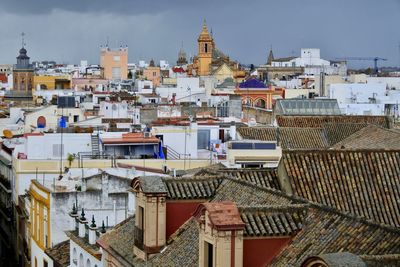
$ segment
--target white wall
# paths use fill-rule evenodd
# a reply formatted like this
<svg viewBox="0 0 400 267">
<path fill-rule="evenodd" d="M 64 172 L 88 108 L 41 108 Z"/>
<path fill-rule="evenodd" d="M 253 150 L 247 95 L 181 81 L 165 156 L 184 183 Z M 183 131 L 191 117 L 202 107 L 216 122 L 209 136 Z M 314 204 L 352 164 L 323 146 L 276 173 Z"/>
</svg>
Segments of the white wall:
<svg viewBox="0 0 400 267">
<path fill-rule="evenodd" d="M 383 84 L 361 84 L 355 83 L 347 84 L 341 83 L 343 84 L 331 84 L 329 87 L 329 97 L 333 99 L 337 99 L 339 104 L 342 103 L 368 103 L 370 102 L 369 98 L 375 97 L 377 100 L 377 104 L 379 98 L 385 97 L 386 91 L 386 86 Z"/>
<path fill-rule="evenodd" d="M 103 266 L 101 260 L 100 261 L 98 260 L 77 244 L 72 240 L 70 240 L 70 267 L 79 267 L 80 262 L 79 261 L 81 257 L 79 256 L 82 255 L 83 261 L 83 267 L 87 267 L 87 262 L 89 259 L 90 263 L 90 267 L 101 267 Z"/>
<path fill-rule="evenodd" d="M 59 145 L 61 142 L 61 134 L 44 134 L 46 135 L 34 136 L 28 136 L 25 145 L 25 149 L 28 159 L 54 159 L 55 157 L 53 153 L 53 145 Z M 64 133 L 63 136 L 63 143 L 64 147 L 63 152 L 63 159 L 69 154 L 76 154 L 79 152 L 91 152 L 92 148 L 91 145 L 91 133 Z"/>
<path fill-rule="evenodd" d="M 201 103 L 206 101 L 206 90 L 204 87 L 200 87 L 200 83 L 199 78 L 185 77 L 178 77 L 177 80 L 177 87 L 160 87 L 156 89 L 157 94 L 161 97 L 165 97 L 171 99 L 173 94 L 176 93 L 176 102 L 190 102 L 188 101 L 196 102 L 200 99 Z M 187 89 L 190 88 L 190 92 L 189 89 Z"/>
<path fill-rule="evenodd" d="M 54 265 L 53 260 L 42 250 L 41 249 L 31 237 L 30 243 L 31 247 L 31 266 L 35 266 L 35 257 L 37 260 L 37 267 L 43 267 L 43 260 L 46 260 L 48 263 L 48 267 L 53 267 Z"/>
<path fill-rule="evenodd" d="M 163 144 L 168 146 L 177 152 L 181 154 L 185 154 L 185 143 L 186 145 L 186 154 L 190 154 L 190 158 L 196 159 L 198 155 L 197 152 L 197 135 L 198 131 L 197 124 L 194 123 L 190 126 L 156 126 L 152 127 L 152 131 L 153 135 L 163 135 Z"/>
<path fill-rule="evenodd" d="M 103 116 L 106 118 L 128 118 L 128 105 L 126 101 L 119 102 L 103 101 L 100 104 L 99 116 Z"/>
<path fill-rule="evenodd" d="M 78 121 L 85 119 L 84 112 L 79 108 L 67 108 L 61 109 L 54 105 L 44 108 L 40 109 L 25 115 L 25 132 L 31 132 L 32 128 L 31 126 L 36 127 L 37 125 L 37 120 L 39 116 L 44 116 L 46 120 L 46 130 L 51 129 L 56 129 L 61 115 L 68 116 L 68 123 L 74 123 L 74 116 L 78 116 Z"/>
<path fill-rule="evenodd" d="M 397 90 L 400 90 L 400 77 L 367 77 L 366 80 L 366 82 L 370 84 L 373 83 L 377 83 L 384 84 L 389 88 L 387 89 L 391 89 L 393 88 Z"/>
<path fill-rule="evenodd" d="M 384 115 L 385 108 L 385 104 L 350 104 L 342 104 L 338 104 L 342 114 L 351 115 L 368 115 L 379 116 Z"/>
</svg>

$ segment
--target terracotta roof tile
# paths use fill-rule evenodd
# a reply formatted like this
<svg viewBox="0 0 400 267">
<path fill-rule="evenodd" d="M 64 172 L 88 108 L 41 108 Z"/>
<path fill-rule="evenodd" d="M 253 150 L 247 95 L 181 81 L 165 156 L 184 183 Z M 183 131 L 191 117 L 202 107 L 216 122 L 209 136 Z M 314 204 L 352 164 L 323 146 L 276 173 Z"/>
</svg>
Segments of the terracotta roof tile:
<svg viewBox="0 0 400 267">
<path fill-rule="evenodd" d="M 367 123 L 324 123 L 322 126 L 325 132 L 329 145 L 332 146 L 337 143 L 345 139 L 353 134 L 358 131 L 362 129 L 368 125 Z"/>
<path fill-rule="evenodd" d="M 339 149 L 343 148 L 346 149 L 400 149 L 400 132 L 394 130 L 383 128 L 373 125 L 369 125 L 354 133 L 343 140 L 335 144 L 333 147 Z"/>
<path fill-rule="evenodd" d="M 279 190 L 281 189 L 278 179 L 278 174 L 276 169 L 261 169 L 223 169 L 218 171 L 225 174 L 229 175 L 238 179 L 250 182 L 258 186 L 266 188 L 271 188 Z"/>
<path fill-rule="evenodd" d="M 135 222 L 134 217 L 130 217 L 117 225 L 109 231 L 101 236 L 97 241 L 100 246 L 109 251 L 114 252 L 113 255 L 125 264 L 136 266 L 138 260 L 133 252 L 134 240 L 134 230 Z"/>
<path fill-rule="evenodd" d="M 300 266 L 302 262 L 310 256 L 345 251 L 359 255 L 397 254 L 400 250 L 398 244 L 400 241 L 400 230 L 388 227 L 383 227 L 377 224 L 369 223 L 359 218 L 342 214 L 336 211 L 318 207 L 314 207 L 310 209 L 305 218 L 303 228 L 293 239 L 291 243 L 280 252 L 274 259 L 271 266 Z"/>
<path fill-rule="evenodd" d="M 286 236 L 293 235 L 301 230 L 303 221 L 306 214 L 306 207 L 303 205 L 286 205 L 284 206 L 272 206 L 250 207 L 239 208 L 241 217 L 245 225 L 244 236 Z"/>
<path fill-rule="evenodd" d="M 282 148 L 287 149 L 297 149 L 320 148 L 328 148 L 328 143 L 325 134 L 322 128 L 312 127 L 314 128 L 286 127 L 242 127 L 238 129 L 238 133 L 245 139 L 268 141 L 279 141 Z"/>
<path fill-rule="evenodd" d="M 211 177 L 203 176 L 196 178 L 164 178 L 163 180 L 165 184 L 168 193 L 167 197 L 170 199 L 209 199 L 214 196 L 215 192 L 223 180 L 221 176 L 213 176 Z"/>
<path fill-rule="evenodd" d="M 315 127 L 320 128 L 326 123 L 368 123 L 378 125 L 389 129 L 389 118 L 385 116 L 361 116 L 339 115 L 322 115 L 320 116 L 276 116 L 277 123 L 279 127 Z"/>
<path fill-rule="evenodd" d="M 71 241 L 67 240 L 56 245 L 51 248 L 46 249 L 45 252 L 53 260 L 55 264 L 54 266 L 69 266 L 70 262 L 70 242 Z"/>
<path fill-rule="evenodd" d="M 400 208 L 399 204 L 400 194 L 400 185 L 399 181 L 400 173 L 400 151 L 358 150 L 360 151 L 328 150 L 326 151 L 286 151 L 283 155 L 282 161 L 291 182 L 293 193 L 301 197 L 357 215 L 384 224 L 400 227 Z"/>
<path fill-rule="evenodd" d="M 245 226 L 245 225 L 240 216 L 239 211 L 236 205 L 231 201 L 223 201 L 221 202 L 208 202 L 200 204 L 194 213 L 193 216 L 204 223 L 204 220 L 202 216 L 206 212 L 208 213 L 208 217 L 213 228 L 224 231 L 233 230 L 242 230 Z"/>
</svg>

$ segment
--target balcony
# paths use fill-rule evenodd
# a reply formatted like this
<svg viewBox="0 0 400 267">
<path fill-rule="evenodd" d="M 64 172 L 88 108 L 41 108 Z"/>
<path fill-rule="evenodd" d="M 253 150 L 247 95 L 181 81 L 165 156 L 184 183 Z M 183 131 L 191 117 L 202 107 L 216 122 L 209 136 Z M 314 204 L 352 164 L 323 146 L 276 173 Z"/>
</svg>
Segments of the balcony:
<svg viewBox="0 0 400 267">
<path fill-rule="evenodd" d="M 143 229 L 138 228 L 140 227 L 135 226 L 134 231 L 134 245 L 138 248 L 143 251 L 144 249 L 144 234 Z"/>
</svg>

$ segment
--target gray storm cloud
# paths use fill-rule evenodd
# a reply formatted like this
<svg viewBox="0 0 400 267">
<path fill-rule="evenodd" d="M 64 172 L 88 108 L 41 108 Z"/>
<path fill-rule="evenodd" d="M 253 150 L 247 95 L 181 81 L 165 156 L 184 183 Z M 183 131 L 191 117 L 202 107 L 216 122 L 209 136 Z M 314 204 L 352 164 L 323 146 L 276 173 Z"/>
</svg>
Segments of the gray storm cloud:
<svg viewBox="0 0 400 267">
<path fill-rule="evenodd" d="M 20 46 L 20 32 L 26 32 L 27 51 L 33 60 L 55 60 L 59 62 L 78 63 L 83 58 L 94 64 L 99 62 L 99 45 L 104 44 L 108 36 L 112 46 L 126 43 L 129 47 L 129 56 L 131 63 L 143 59 L 166 59 L 174 63 L 182 40 L 188 55 L 196 54 L 196 40 L 201 28 L 202 20 L 206 19 L 209 26 L 213 31 L 217 46 L 232 58 L 244 63 L 260 64 L 265 62 L 269 48 L 272 44 L 276 56 L 298 55 L 301 47 L 319 47 L 324 58 L 330 59 L 347 56 L 377 56 L 389 58 L 385 65 L 399 65 L 400 19 L 400 0 L 335 0 L 317 1 L 319 0 L 223 1 L 205 0 L 201 1 L 175 0 L 170 1 L 160 0 L 153 1 L 119 0 L 112 1 L 100 0 L 91 1 L 87 0 L 57 1 L 51 0 L 1 1 L 0 18 L 0 63 L 14 63 Z M 364 66 L 371 63 L 363 61 Z"/>
</svg>

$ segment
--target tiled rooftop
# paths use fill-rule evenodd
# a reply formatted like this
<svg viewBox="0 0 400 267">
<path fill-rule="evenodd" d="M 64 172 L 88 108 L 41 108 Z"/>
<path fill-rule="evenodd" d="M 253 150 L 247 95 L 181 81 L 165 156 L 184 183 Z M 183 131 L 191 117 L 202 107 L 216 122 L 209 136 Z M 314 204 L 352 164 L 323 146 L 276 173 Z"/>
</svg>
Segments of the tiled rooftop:
<svg viewBox="0 0 400 267">
<path fill-rule="evenodd" d="M 388 129 L 373 125 L 369 125 L 354 133 L 340 142 L 336 143 L 333 147 L 339 149 L 400 149 L 400 132 L 394 130 Z"/>
<path fill-rule="evenodd" d="M 321 208 L 314 208 L 309 210 L 305 219 L 303 229 L 293 238 L 292 242 L 279 253 L 272 262 L 271 266 L 299 266 L 308 256 L 346 251 L 359 255 L 363 255 L 396 254 L 400 252 L 400 246 L 398 246 L 400 239 L 400 231 L 396 229 L 384 227 L 376 224 L 371 224 L 356 217 L 347 216 L 332 210 Z"/>
<path fill-rule="evenodd" d="M 318 127 L 311 128 L 289 127 L 242 127 L 238 129 L 238 133 L 245 139 L 268 141 L 279 141 L 282 148 L 285 149 L 297 149 L 320 148 L 328 148 L 328 143 L 325 134 L 322 128 L 316 128 Z"/>
<path fill-rule="evenodd" d="M 326 123 L 368 123 L 378 125 L 389 129 L 389 118 L 385 116 L 364 116 L 336 115 L 332 115 L 328 116 L 324 115 L 324 116 L 276 116 L 277 123 L 279 127 L 315 127 L 320 128 Z"/>
<path fill-rule="evenodd" d="M 291 183 L 293 193 L 299 196 L 310 200 L 319 203 L 372 220 L 379 223 L 400 227 L 400 208 L 399 204 L 400 194 L 400 151 L 358 150 L 360 151 L 329 150 L 325 151 L 287 151 L 283 155 L 283 163 Z"/>
<path fill-rule="evenodd" d="M 322 126 L 326 135 L 329 145 L 332 146 L 337 143 L 341 141 L 358 131 L 362 129 L 368 125 L 367 123 L 324 123 Z"/>
<path fill-rule="evenodd" d="M 263 169 L 258 168 L 256 169 L 223 169 L 219 171 L 219 172 L 241 180 L 250 182 L 258 186 L 266 188 L 271 188 L 279 190 L 281 189 L 278 179 L 278 174 L 276 169 L 269 168 Z"/>
<path fill-rule="evenodd" d="M 221 202 L 207 202 L 199 205 L 193 216 L 199 219 L 204 213 L 206 210 L 208 213 L 208 217 L 213 228 L 224 231 L 229 230 L 242 230 L 245 226 L 245 225 L 240 216 L 239 211 L 236 205 L 231 201 L 223 201 Z"/>
<path fill-rule="evenodd" d="M 117 254 L 114 255 L 117 256 L 119 260 L 127 264 L 134 266 L 136 266 L 137 260 L 136 256 L 133 254 L 134 238 L 134 228 L 135 222 L 134 217 L 130 217 L 117 225 L 109 231 L 101 236 L 97 241 L 101 246 L 113 251 Z"/>
<path fill-rule="evenodd" d="M 239 208 L 241 217 L 245 225 L 244 236 L 289 236 L 294 234 L 301 230 L 303 222 L 303 219 L 306 215 L 306 207 L 303 205 L 287 205 L 283 206 L 268 206 Z"/>
<path fill-rule="evenodd" d="M 46 254 L 54 261 L 56 267 L 57 266 L 69 266 L 70 262 L 70 241 L 66 240 L 52 247 L 45 250 Z"/>
<path fill-rule="evenodd" d="M 144 193 L 167 193 L 167 189 L 163 181 L 161 176 L 141 176 L 143 177 L 135 178 L 139 180 L 141 189 Z"/>
<path fill-rule="evenodd" d="M 209 199 L 214 195 L 217 188 L 221 184 L 222 180 L 221 176 L 213 176 L 211 177 L 203 176 L 198 178 L 166 178 L 163 180 L 167 189 L 169 199 Z"/>
<path fill-rule="evenodd" d="M 245 224 L 245 236 L 284 236 L 296 234 L 291 242 L 275 257 L 272 266 L 299 266 L 309 256 L 346 251 L 365 257 L 376 255 L 399 254 L 400 230 L 393 227 L 371 222 L 355 215 L 343 213 L 327 206 L 309 202 L 296 196 L 290 197 L 277 190 L 259 187 L 247 181 L 234 178 L 225 178 L 219 186 L 210 205 L 216 205 L 221 201 L 233 201 L 239 208 L 241 218 Z M 108 244 L 120 260 L 132 266 L 198 266 L 199 240 L 199 225 L 193 218 L 189 220 L 173 234 L 167 242 L 167 246 L 159 253 L 151 256 L 146 263 L 133 256 L 133 233 L 134 219 L 130 218 L 102 237 L 100 242 Z"/>
</svg>

